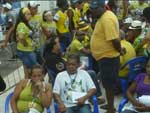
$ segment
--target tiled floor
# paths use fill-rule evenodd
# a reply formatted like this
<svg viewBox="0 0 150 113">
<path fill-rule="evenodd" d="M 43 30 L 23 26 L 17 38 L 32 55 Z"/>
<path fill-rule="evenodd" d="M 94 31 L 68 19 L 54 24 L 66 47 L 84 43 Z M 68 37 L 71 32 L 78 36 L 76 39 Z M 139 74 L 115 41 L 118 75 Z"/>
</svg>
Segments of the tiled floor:
<svg viewBox="0 0 150 113">
<path fill-rule="evenodd" d="M 7 85 L 7 89 L 12 86 L 16 83 L 23 78 L 24 74 L 23 76 L 24 71 L 23 73 L 23 67 L 22 66 L 7 76 L 4 77 L 5 82 L 6 80 Z M 4 113 L 4 105 L 5 99 L 8 94 L 13 91 L 14 87 L 5 92 L 1 95 L 0 96 L 0 113 Z M 118 108 L 118 103 L 120 102 L 121 98 L 121 96 L 116 96 L 115 99 L 115 107 Z M 100 108 L 100 113 L 104 113 L 105 111 L 101 109 Z M 102 87 L 102 91 L 105 98 L 105 96 L 104 89 Z M 53 107 L 51 107 L 52 113 L 54 113 Z M 12 113 L 10 109 L 9 113 Z M 8 82 L 9 80 L 9 84 Z"/>
</svg>

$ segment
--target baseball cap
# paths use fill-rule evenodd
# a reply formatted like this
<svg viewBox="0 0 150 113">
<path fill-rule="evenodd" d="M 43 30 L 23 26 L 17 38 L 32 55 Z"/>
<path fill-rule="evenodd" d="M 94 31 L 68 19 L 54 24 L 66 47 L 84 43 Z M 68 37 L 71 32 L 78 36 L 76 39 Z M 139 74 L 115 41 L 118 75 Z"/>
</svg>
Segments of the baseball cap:
<svg viewBox="0 0 150 113">
<path fill-rule="evenodd" d="M 29 7 L 36 7 L 41 5 L 36 2 L 38 1 L 30 1 L 28 4 Z"/>
<path fill-rule="evenodd" d="M 133 20 L 131 17 L 126 18 L 123 22 L 125 24 L 131 24 Z"/>
<path fill-rule="evenodd" d="M 78 24 L 80 32 L 81 31 L 87 30 L 90 26 L 84 21 L 80 21 Z"/>
<path fill-rule="evenodd" d="M 129 29 L 142 29 L 142 22 L 138 20 L 134 20 L 131 24 L 131 26 L 129 26 Z"/>
<path fill-rule="evenodd" d="M 12 5 L 10 3 L 6 3 L 1 6 L 10 10 L 11 8 L 12 10 Z"/>
<path fill-rule="evenodd" d="M 71 0 L 71 2 L 70 0 L 71 4 L 82 3 L 84 1 L 82 0 Z"/>
<path fill-rule="evenodd" d="M 90 8 L 93 9 L 97 9 L 101 4 L 105 4 L 105 0 L 93 0 L 90 4 Z"/>
</svg>

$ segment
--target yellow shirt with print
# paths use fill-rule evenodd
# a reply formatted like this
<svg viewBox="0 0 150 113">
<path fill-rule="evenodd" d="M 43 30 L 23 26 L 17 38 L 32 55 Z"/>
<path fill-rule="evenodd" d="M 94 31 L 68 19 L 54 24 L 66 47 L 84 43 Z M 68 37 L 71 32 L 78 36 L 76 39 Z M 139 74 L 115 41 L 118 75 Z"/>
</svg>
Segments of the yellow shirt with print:
<svg viewBox="0 0 150 113">
<path fill-rule="evenodd" d="M 51 33 L 53 34 L 57 34 L 56 28 L 57 30 L 56 23 L 54 21 L 50 22 L 43 21 L 42 23 L 42 27 L 46 29 Z M 42 41 L 43 45 L 45 43 L 47 38 L 46 37 L 44 33 L 43 34 Z"/>
<path fill-rule="evenodd" d="M 69 54 L 73 54 L 71 53 L 76 54 L 80 53 L 80 50 L 84 48 L 82 44 L 79 40 L 75 38 L 72 42 L 69 49 Z"/>
<path fill-rule="evenodd" d="M 27 44 L 27 46 L 24 46 L 19 40 L 17 43 L 17 49 L 21 51 L 29 51 L 29 52 L 34 50 L 34 49 L 32 45 L 32 40 L 29 36 L 30 32 L 31 32 L 29 28 L 22 22 L 18 24 L 16 31 L 16 35 L 20 33 L 23 34 L 24 34 L 24 39 L 26 40 Z"/>
<path fill-rule="evenodd" d="M 130 60 L 136 57 L 136 53 L 134 48 L 133 47 L 129 42 L 125 40 L 121 40 L 121 46 L 125 48 L 126 50 L 126 54 L 122 56 L 120 56 L 120 62 L 121 66 L 122 66 Z M 122 77 L 126 77 L 128 75 L 129 71 L 129 67 L 127 65 L 126 67 L 119 71 L 119 76 Z"/>
<path fill-rule="evenodd" d="M 95 27 L 90 43 L 91 50 L 93 57 L 97 60 L 99 60 L 103 58 L 111 58 L 119 56 L 119 52 L 115 49 L 113 45 L 112 40 L 120 38 L 119 37 L 119 27 L 118 20 L 114 13 L 113 13 L 110 11 L 106 11 L 102 16 L 97 22 L 95 26 Z"/>
<path fill-rule="evenodd" d="M 35 48 L 38 48 L 42 46 L 42 37 L 41 39 L 42 35 L 41 25 L 42 23 L 42 16 L 38 14 L 37 14 L 33 16 L 32 15 L 30 20 L 29 23 L 32 28 L 33 31 L 34 29 L 35 34 L 34 32 L 33 38 L 35 45 L 34 43 Z"/>
<path fill-rule="evenodd" d="M 59 10 L 54 17 L 54 20 L 58 21 L 56 23 L 57 29 L 59 32 L 60 33 L 64 33 L 69 32 L 68 26 L 69 28 L 69 22 L 68 17 L 65 11 L 63 14 L 63 12 Z"/>
<path fill-rule="evenodd" d="M 73 12 L 73 20 L 75 28 L 79 27 L 78 26 L 78 22 L 79 22 L 77 14 L 75 10 L 76 9 L 74 9 L 71 7 L 68 8 Z"/>
<path fill-rule="evenodd" d="M 34 29 L 38 29 L 38 31 L 41 27 L 42 21 L 42 16 L 38 14 L 37 14 L 33 16 L 32 15 L 30 21 L 29 22 L 30 26 Z"/>
</svg>

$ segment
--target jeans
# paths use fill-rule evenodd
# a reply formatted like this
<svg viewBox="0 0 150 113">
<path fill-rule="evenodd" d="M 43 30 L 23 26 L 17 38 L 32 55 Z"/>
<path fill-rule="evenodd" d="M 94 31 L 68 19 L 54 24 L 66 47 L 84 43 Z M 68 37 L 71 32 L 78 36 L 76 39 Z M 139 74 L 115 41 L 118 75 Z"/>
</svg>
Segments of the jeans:
<svg viewBox="0 0 150 113">
<path fill-rule="evenodd" d="M 32 68 L 34 65 L 38 64 L 37 61 L 36 56 L 34 52 L 30 52 L 22 51 L 18 50 L 17 52 L 17 56 L 21 59 L 24 65 L 28 68 Z"/>
<path fill-rule="evenodd" d="M 59 38 L 61 49 L 62 52 L 65 52 L 67 47 L 70 45 L 72 38 L 72 36 L 70 32 L 65 33 L 61 34 L 60 33 L 60 38 Z"/>
<path fill-rule="evenodd" d="M 64 113 L 92 113 L 89 105 L 85 104 L 87 105 L 80 106 L 76 106 L 67 108 L 67 111 Z"/>
</svg>

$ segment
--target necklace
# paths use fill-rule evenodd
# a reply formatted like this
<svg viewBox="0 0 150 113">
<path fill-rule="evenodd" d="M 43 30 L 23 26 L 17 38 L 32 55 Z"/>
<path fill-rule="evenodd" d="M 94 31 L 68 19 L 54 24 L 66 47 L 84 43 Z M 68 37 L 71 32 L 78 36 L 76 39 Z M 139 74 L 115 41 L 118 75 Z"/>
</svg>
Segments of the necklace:
<svg viewBox="0 0 150 113">
<path fill-rule="evenodd" d="M 74 83 L 76 82 L 77 74 L 78 76 L 77 72 L 76 72 L 73 78 L 71 77 L 74 75 L 72 75 L 68 73 L 69 78 L 71 83 L 71 88 L 74 89 L 75 89 L 75 84 Z"/>
</svg>

